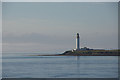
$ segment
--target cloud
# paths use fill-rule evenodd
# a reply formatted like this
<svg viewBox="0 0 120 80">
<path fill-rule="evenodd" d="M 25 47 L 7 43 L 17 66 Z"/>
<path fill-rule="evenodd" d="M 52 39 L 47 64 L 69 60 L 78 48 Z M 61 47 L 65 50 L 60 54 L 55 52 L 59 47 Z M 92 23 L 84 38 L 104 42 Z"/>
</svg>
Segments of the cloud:
<svg viewBox="0 0 120 80">
<path fill-rule="evenodd" d="M 51 44 L 61 44 L 63 41 L 64 44 L 69 42 L 68 39 L 69 41 L 71 37 L 69 36 L 67 37 L 63 36 L 63 37 L 55 35 L 46 35 L 48 34 L 44 35 L 39 33 L 32 33 L 28 34 L 19 35 L 13 34 L 8 34 L 3 36 L 3 43 L 38 43 Z"/>
<path fill-rule="evenodd" d="M 76 37 L 71 36 L 71 35 L 66 37 L 66 36 L 49 35 L 49 34 L 44 35 L 39 33 L 32 33 L 30 34 L 19 35 L 15 34 L 8 34 L 3 36 L 3 51 L 14 52 L 15 51 L 22 52 L 20 51 L 25 52 L 23 51 L 28 52 L 38 51 L 47 52 L 59 52 L 75 48 L 75 43 Z M 97 33 L 96 32 L 97 36 L 95 35 L 87 35 L 81 36 L 80 34 L 80 46 L 82 47 L 86 46 L 92 48 L 100 48 L 105 49 L 116 48 L 118 47 L 117 43 L 118 45 L 117 35 L 113 34 L 114 35 L 110 35 L 104 34 L 104 35 Z"/>
</svg>

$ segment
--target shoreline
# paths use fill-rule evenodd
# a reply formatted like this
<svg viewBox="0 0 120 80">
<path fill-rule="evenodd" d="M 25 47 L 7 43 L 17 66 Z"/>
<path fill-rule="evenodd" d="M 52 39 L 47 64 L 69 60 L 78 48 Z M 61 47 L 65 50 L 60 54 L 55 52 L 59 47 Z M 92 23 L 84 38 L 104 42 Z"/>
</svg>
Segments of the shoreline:
<svg viewBox="0 0 120 80">
<path fill-rule="evenodd" d="M 32 56 L 120 56 L 120 55 L 86 55 L 88 54 L 80 55 L 69 55 L 57 54 L 48 54 L 44 55 L 29 55 Z"/>
<path fill-rule="evenodd" d="M 34 56 L 120 56 L 119 51 L 120 50 L 82 50 L 74 51 L 68 50 L 70 51 L 65 51 L 64 53 L 58 54 L 47 54 L 35 55 L 31 55 Z"/>
</svg>

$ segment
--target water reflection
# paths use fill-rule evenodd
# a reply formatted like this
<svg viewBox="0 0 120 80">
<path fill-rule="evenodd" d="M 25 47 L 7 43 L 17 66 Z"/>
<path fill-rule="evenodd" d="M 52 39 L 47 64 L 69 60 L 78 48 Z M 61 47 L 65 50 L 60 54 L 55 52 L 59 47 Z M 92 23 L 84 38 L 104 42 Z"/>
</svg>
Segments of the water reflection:
<svg viewBox="0 0 120 80">
<path fill-rule="evenodd" d="M 80 56 L 76 56 L 76 60 L 77 68 L 76 67 L 77 71 L 77 74 L 80 74 Z"/>
<path fill-rule="evenodd" d="M 80 56 L 76 56 L 77 61 L 79 61 Z"/>
</svg>

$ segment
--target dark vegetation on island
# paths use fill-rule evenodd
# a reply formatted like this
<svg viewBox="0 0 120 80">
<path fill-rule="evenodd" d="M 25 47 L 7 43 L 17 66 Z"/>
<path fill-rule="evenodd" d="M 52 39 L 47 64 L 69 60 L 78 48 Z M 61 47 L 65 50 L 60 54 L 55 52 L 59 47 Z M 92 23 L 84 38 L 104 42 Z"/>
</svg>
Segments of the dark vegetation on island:
<svg viewBox="0 0 120 80">
<path fill-rule="evenodd" d="M 55 54 L 41 55 L 36 55 L 39 56 L 120 56 L 120 53 L 119 52 L 120 50 L 96 50 L 91 49 L 89 50 L 80 50 L 76 51 L 78 50 L 73 50 L 65 51 L 64 53 L 60 54 Z"/>
<path fill-rule="evenodd" d="M 120 50 L 80 50 L 76 51 L 70 50 L 71 51 L 66 51 L 62 54 L 59 55 L 65 55 L 68 56 L 66 55 L 75 56 L 119 56 L 120 55 L 119 52 Z"/>
</svg>

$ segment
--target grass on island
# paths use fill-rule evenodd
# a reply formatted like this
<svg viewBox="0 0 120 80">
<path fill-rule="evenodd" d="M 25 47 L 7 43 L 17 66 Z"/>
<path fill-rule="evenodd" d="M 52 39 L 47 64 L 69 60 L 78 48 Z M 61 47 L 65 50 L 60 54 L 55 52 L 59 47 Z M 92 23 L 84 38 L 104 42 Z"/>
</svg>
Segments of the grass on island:
<svg viewBox="0 0 120 80">
<path fill-rule="evenodd" d="M 74 51 L 71 50 L 69 51 L 67 51 L 62 54 L 65 55 L 90 55 L 88 56 L 93 55 L 93 56 L 96 55 L 104 55 L 113 56 L 111 55 L 115 56 L 120 55 L 118 53 L 120 50 L 72 50 Z"/>
</svg>

